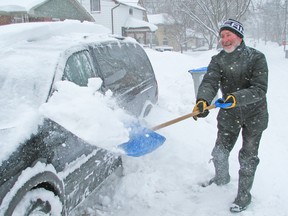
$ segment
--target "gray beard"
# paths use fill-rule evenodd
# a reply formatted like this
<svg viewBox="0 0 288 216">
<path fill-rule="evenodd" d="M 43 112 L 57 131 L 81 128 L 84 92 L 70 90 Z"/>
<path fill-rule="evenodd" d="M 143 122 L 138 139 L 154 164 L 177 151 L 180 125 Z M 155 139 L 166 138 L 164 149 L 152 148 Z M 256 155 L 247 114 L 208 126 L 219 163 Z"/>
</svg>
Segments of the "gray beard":
<svg viewBox="0 0 288 216">
<path fill-rule="evenodd" d="M 231 53 L 237 49 L 238 46 L 239 48 L 240 44 L 239 44 L 235 46 L 234 45 L 234 49 L 227 50 L 224 48 L 223 48 L 226 53 Z"/>
</svg>

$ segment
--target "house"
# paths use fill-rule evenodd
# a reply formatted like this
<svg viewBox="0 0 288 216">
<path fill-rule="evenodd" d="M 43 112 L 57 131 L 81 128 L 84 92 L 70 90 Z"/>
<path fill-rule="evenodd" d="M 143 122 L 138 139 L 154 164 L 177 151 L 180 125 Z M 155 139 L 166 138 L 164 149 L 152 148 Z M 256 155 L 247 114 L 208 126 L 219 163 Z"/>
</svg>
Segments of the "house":
<svg viewBox="0 0 288 216">
<path fill-rule="evenodd" d="M 0 0 L 0 25 L 3 25 L 13 23 L 26 22 L 49 21 L 55 21 L 69 19 L 73 19 L 83 21 L 94 21 L 94 19 L 81 5 L 77 0 Z"/>
<path fill-rule="evenodd" d="M 170 18 L 168 14 L 162 13 L 164 14 L 158 14 L 148 15 L 148 18 L 151 23 L 155 24 L 158 28 L 158 29 L 153 38 L 153 44 L 155 49 L 161 51 L 170 50 L 174 50 L 179 51 L 178 46 L 176 41 L 173 36 L 172 32 L 174 28 L 174 23 L 173 19 Z"/>
<path fill-rule="evenodd" d="M 187 49 L 194 50 L 192 51 L 197 51 L 208 50 L 207 42 L 206 41 L 201 33 L 194 31 L 196 30 L 191 29 L 187 29 L 186 32 L 186 45 Z"/>
<path fill-rule="evenodd" d="M 146 9 L 141 6 L 138 0 L 0 0 L 0 25 L 22 22 L 53 21 L 72 19 L 83 21 L 87 21 L 96 22 L 97 24 L 101 24 L 111 29 L 111 33 L 122 36 L 129 36 L 134 38 L 139 42 L 143 44 L 151 44 L 152 33 L 157 30 L 157 26 L 148 22 L 146 11 Z"/>
<path fill-rule="evenodd" d="M 205 44 L 205 40 L 202 35 L 198 33 L 194 30 L 190 28 L 182 28 L 184 27 L 175 23 L 174 19 L 167 14 L 163 13 L 164 14 L 156 14 L 148 15 L 148 18 L 151 23 L 155 24 L 158 28 L 157 32 L 155 34 L 153 40 L 152 38 L 153 44 L 155 49 L 161 51 L 170 50 L 179 51 L 183 51 L 183 49 L 190 49 L 194 50 L 198 49 L 202 49 Z"/>
<path fill-rule="evenodd" d="M 143 44 L 150 44 L 151 40 L 151 34 L 157 30 L 157 26 L 153 24 L 148 22 L 146 11 L 147 10 L 140 5 L 141 1 L 137 0 L 78 0 L 81 5 L 92 15 L 96 23 L 103 25 L 111 29 L 112 34 L 123 36 L 129 36 L 135 38 L 139 42 Z"/>
</svg>

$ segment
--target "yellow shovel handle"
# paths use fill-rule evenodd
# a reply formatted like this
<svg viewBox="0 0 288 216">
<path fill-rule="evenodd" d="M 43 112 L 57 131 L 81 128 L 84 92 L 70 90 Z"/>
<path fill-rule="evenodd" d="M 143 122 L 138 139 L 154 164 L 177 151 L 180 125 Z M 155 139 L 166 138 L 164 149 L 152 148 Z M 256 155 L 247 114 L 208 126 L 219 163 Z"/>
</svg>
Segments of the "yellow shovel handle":
<svg viewBox="0 0 288 216">
<path fill-rule="evenodd" d="M 195 111 L 195 112 L 190 113 L 174 119 L 158 125 L 151 128 L 151 130 L 155 131 L 165 127 L 169 126 L 178 122 L 197 115 L 201 112 L 198 111 Z M 210 110 L 216 108 L 216 107 L 213 103 L 213 105 L 208 106 L 204 109 L 206 110 Z"/>
</svg>

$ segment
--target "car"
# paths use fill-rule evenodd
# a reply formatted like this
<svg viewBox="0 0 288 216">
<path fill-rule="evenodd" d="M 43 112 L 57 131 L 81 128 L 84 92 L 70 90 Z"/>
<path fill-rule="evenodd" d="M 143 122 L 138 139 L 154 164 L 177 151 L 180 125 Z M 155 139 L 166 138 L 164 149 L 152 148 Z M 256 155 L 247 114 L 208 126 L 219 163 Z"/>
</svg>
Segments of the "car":
<svg viewBox="0 0 288 216">
<path fill-rule="evenodd" d="M 155 50 L 160 52 L 169 51 L 173 51 L 173 47 L 169 46 L 157 46 L 156 45 Z"/>
<path fill-rule="evenodd" d="M 158 98 L 158 90 L 157 83 L 153 69 L 144 49 L 134 39 L 119 37 L 109 34 L 109 30 L 93 23 L 68 20 L 69 21 L 14 24 L 0 27 L 0 87 L 1 98 L 0 103 L 0 146 L 1 150 L 0 161 L 0 215 L 67 215 L 92 193 L 96 192 L 110 183 L 112 178 L 120 178 L 123 172 L 122 156 L 99 145 L 93 145 L 85 139 L 55 120 L 41 115 L 38 111 L 41 106 L 48 103 L 57 91 L 56 84 L 60 81 L 70 82 L 80 87 L 86 87 L 91 79 L 100 79 L 102 82 L 98 92 L 104 95 L 108 92 L 112 92 L 112 96 L 126 113 L 136 118 L 141 118 L 147 115 Z"/>
</svg>

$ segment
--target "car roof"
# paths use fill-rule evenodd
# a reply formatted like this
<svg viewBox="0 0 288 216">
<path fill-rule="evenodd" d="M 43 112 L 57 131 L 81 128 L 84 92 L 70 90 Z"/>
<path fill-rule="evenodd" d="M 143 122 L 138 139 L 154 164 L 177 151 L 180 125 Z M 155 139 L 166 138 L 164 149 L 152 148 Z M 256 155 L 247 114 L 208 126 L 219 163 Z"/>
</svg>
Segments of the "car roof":
<svg viewBox="0 0 288 216">
<path fill-rule="evenodd" d="M 58 62 L 63 58 L 67 49 L 73 50 L 82 49 L 90 42 L 96 43 L 105 40 L 114 40 L 109 35 L 109 30 L 102 26 L 87 22 L 83 23 L 76 21 L 68 20 L 70 21 L 58 22 L 26 23 L 20 24 L 13 24 L 0 27 L 0 80 L 0 94 L 6 98 L 1 97 L 0 103 L 0 107 L 13 99 L 13 104 L 22 103 L 26 102 L 17 100 L 25 95 L 25 101 L 29 100 L 31 104 L 37 106 L 47 99 L 48 95 Z"/>
<path fill-rule="evenodd" d="M 71 20 L 65 21 L 12 24 L 0 27 L 0 95 L 1 93 L 0 102 L 0 139 L 3 143 L 14 135 L 6 132 L 9 130 L 22 125 L 28 131 L 27 122 L 28 118 L 31 122 L 35 123 L 35 112 L 38 112 L 39 106 L 46 102 L 56 71 L 60 71 L 64 69 L 66 60 L 72 52 L 88 48 L 88 45 L 100 43 L 106 41 L 120 41 L 110 34 L 110 30 L 105 27 L 89 22 L 82 22 Z M 22 138 L 31 133 L 36 128 L 29 128 L 30 131 L 24 134 Z M 56 81 L 62 78 L 62 74 L 57 73 Z M 15 143 L 20 140 L 14 140 Z"/>
<path fill-rule="evenodd" d="M 82 23 L 78 21 L 70 20 L 69 21 L 13 24 L 0 27 L 0 81 L 0 94 L 8 96 L 0 101 L 0 108 L 3 104 L 7 104 L 7 100 L 20 98 L 25 94 L 25 100 L 29 100 L 37 106 L 47 99 L 53 78 L 57 69 L 65 67 L 64 65 L 58 65 L 62 63 L 65 64 L 66 57 L 72 53 L 87 48 L 89 44 L 96 44 L 105 41 L 119 41 L 108 33 L 111 31 L 105 27 L 89 22 Z M 60 78 L 61 80 L 62 74 L 57 74 Z M 23 103 L 23 101 L 17 101 L 17 103 Z"/>
<path fill-rule="evenodd" d="M 22 90 L 26 90 L 26 96 L 34 96 L 30 98 L 43 103 L 43 99 L 41 96 L 47 97 L 47 89 L 49 89 L 54 75 L 57 63 L 66 53 L 62 53 L 69 48 L 79 49 L 83 49 L 90 42 L 94 42 L 113 39 L 109 35 L 109 30 L 102 26 L 87 22 L 83 23 L 76 21 L 65 21 L 63 22 L 53 22 L 14 24 L 0 27 L 0 66 L 0 80 L 1 88 L 0 93 L 5 90 L 5 94 L 12 92 L 17 93 L 14 91 L 11 92 L 12 84 L 15 80 L 23 79 L 27 82 L 21 82 L 21 86 L 17 86 L 17 90 L 21 90 L 20 94 L 24 94 Z M 32 93 L 37 89 L 38 95 L 29 95 Z M 12 94 L 8 97 L 11 98 Z M 32 92 L 28 92 L 30 89 Z"/>
</svg>

